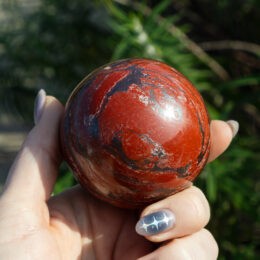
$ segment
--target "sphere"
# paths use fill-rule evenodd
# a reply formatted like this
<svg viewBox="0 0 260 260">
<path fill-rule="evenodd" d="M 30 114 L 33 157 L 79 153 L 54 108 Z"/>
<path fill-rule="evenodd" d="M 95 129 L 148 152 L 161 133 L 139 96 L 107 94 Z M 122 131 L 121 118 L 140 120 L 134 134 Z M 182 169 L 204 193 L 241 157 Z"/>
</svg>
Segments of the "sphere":
<svg viewBox="0 0 260 260">
<path fill-rule="evenodd" d="M 154 202 L 189 187 L 194 179 L 202 170 L 206 163 L 209 154 L 210 140 L 209 120 L 207 111 L 201 96 L 194 86 L 179 72 L 162 62 L 146 59 L 127 59 L 114 62 L 97 69 L 81 81 L 72 93 L 66 104 L 64 117 L 61 126 L 61 144 L 64 157 L 79 183 L 87 190 L 95 196 L 116 206 L 126 208 L 138 208 Z"/>
</svg>

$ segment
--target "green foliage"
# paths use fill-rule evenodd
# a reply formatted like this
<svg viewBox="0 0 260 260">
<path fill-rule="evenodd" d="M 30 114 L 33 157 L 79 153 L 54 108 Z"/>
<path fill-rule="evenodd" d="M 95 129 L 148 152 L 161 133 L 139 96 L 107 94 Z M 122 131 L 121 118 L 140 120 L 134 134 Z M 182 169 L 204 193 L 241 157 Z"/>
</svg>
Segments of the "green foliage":
<svg viewBox="0 0 260 260">
<path fill-rule="evenodd" d="M 17 112 L 10 104 L 15 100 L 23 100 L 22 104 L 15 102 L 21 112 L 22 116 L 28 119 L 28 112 L 32 105 L 33 97 L 40 88 L 44 88 L 49 93 L 57 96 L 64 101 L 74 87 L 88 72 L 101 65 L 109 59 L 111 54 L 111 49 L 109 49 L 109 42 L 110 29 L 107 25 L 108 15 L 104 8 L 95 6 L 93 2 L 79 1 L 68 1 L 58 0 L 54 2 L 49 0 L 29 1 L 14 1 L 0 3 L 2 13 L 6 15 L 5 21 L 3 21 L 0 27 L 0 72 L 1 77 L 0 102 L 3 110 Z M 25 101 L 29 94 L 31 102 Z M 104 38 L 108 39 L 104 44 Z"/>
<path fill-rule="evenodd" d="M 56 194 L 58 194 L 70 187 L 74 186 L 76 183 L 76 181 L 73 176 L 71 172 L 65 164 L 61 164 L 63 165 L 60 168 L 60 170 L 57 182 L 56 182 L 53 193 Z"/>
<path fill-rule="evenodd" d="M 177 15 L 172 16 L 162 19 L 158 18 L 158 13 L 166 8 L 170 1 L 162 1 L 158 6 L 148 11 L 148 15 L 144 15 L 147 11 L 143 5 L 139 5 L 141 10 L 140 12 L 136 11 L 134 7 L 133 10 L 129 10 L 125 13 L 121 10 L 110 9 L 115 18 L 111 23 L 111 26 L 120 40 L 115 49 L 112 59 L 118 59 L 128 57 L 142 57 L 161 60 L 171 65 L 184 74 L 201 90 L 208 89 L 208 81 L 212 75 L 211 71 L 199 61 L 183 45 L 182 36 L 175 37 L 174 33 L 178 34 L 188 30 L 183 26 L 173 32 L 171 26 L 181 18 Z"/>
<path fill-rule="evenodd" d="M 260 167 L 259 138 L 260 121 L 259 110 L 259 101 L 260 64 L 258 55 L 243 48 L 239 49 L 232 48 L 232 44 L 216 49 L 212 43 L 223 40 L 259 42 L 259 31 L 256 25 L 259 17 L 259 0 L 231 0 L 213 1 L 209 0 L 163 1 L 97 1 L 40 0 L 26 9 L 18 0 L 0 5 L 6 15 L 0 29 L 0 109 L 23 117 L 29 120 L 34 96 L 37 89 L 42 88 L 64 101 L 77 83 L 91 70 L 111 60 L 132 57 L 144 57 L 162 60 L 182 72 L 201 92 L 206 102 L 211 118 L 227 120 L 233 118 L 240 122 L 240 131 L 229 149 L 219 158 L 207 166 L 195 184 L 205 191 L 212 207 L 212 217 L 208 227 L 217 239 L 220 247 L 220 259 L 256 259 L 259 248 L 260 183 L 259 178 Z M 71 173 L 63 166 L 55 190 L 57 194 L 75 183 Z M 203 42 L 207 42 L 211 48 L 203 50 Z"/>
</svg>

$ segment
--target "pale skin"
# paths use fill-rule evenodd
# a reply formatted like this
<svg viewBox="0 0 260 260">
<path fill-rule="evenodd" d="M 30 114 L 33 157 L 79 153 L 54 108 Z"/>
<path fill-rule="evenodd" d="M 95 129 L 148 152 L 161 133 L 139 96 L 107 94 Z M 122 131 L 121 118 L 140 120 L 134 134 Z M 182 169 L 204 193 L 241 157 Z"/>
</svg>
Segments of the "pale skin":
<svg viewBox="0 0 260 260">
<path fill-rule="evenodd" d="M 160 234 L 148 237 L 143 237 L 137 234 L 134 227 L 140 216 L 138 211 L 119 209 L 98 200 L 82 190 L 79 186 L 74 187 L 57 196 L 51 196 L 58 172 L 59 165 L 62 160 L 59 147 L 58 128 L 64 109 L 60 102 L 53 97 L 48 96 L 42 116 L 37 124 L 28 135 L 13 165 L 10 170 L 6 184 L 0 198 L 0 259 L 46 259 L 50 260 L 67 259 L 110 259 L 127 260 L 140 259 L 144 260 L 153 259 L 167 260 L 172 259 L 192 259 L 205 260 L 216 259 L 218 254 L 218 246 L 210 232 L 204 229 L 210 218 L 210 212 L 207 200 L 202 192 L 194 186 L 146 207 L 142 212 L 141 216 L 165 208 L 172 210 L 176 217 L 176 224 L 173 228 Z M 211 125 L 211 148 L 209 162 L 219 156 L 229 145 L 232 139 L 232 132 L 228 124 L 222 121 L 212 120 Z"/>
</svg>

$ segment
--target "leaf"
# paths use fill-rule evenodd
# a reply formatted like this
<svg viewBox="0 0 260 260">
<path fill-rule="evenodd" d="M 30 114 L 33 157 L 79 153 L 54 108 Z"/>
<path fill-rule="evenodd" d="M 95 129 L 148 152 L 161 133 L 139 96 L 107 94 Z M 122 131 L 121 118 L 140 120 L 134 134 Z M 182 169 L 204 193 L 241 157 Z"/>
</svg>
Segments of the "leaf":
<svg viewBox="0 0 260 260">
<path fill-rule="evenodd" d="M 114 60 L 119 59 L 123 57 L 125 58 L 126 55 L 125 54 L 128 47 L 128 43 L 129 44 L 126 40 L 122 39 L 124 40 L 120 40 L 122 41 L 118 43 L 115 49 L 113 54 L 112 55 L 112 60 Z"/>
<path fill-rule="evenodd" d="M 54 194 L 56 194 L 60 193 L 66 189 L 71 187 L 75 184 L 75 180 L 71 172 L 69 171 L 67 171 L 62 174 L 61 175 L 58 179 L 58 180 L 55 185 L 54 190 Z"/>
<path fill-rule="evenodd" d="M 164 1 L 160 1 L 159 4 L 154 7 L 153 7 L 152 11 L 149 15 L 147 22 L 150 23 L 153 19 L 154 21 L 155 17 L 162 13 L 172 2 L 172 0 L 162 0 Z"/>
<path fill-rule="evenodd" d="M 259 85 L 260 83 L 260 76 L 258 75 L 252 75 L 245 77 L 229 81 L 229 82 L 222 84 L 218 87 L 222 90 L 227 89 L 233 89 L 241 87 L 246 87 L 250 85 Z"/>
</svg>

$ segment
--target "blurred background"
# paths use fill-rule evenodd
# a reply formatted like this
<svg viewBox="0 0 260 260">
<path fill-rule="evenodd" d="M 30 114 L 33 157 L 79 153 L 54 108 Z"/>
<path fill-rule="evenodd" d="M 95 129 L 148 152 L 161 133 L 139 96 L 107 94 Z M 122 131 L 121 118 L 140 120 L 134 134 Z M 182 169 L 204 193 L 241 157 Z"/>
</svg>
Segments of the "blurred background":
<svg viewBox="0 0 260 260">
<path fill-rule="evenodd" d="M 189 78 L 203 95 L 212 119 L 234 119 L 240 122 L 240 131 L 227 152 L 215 161 L 207 166 L 195 184 L 205 192 L 211 204 L 212 218 L 208 226 L 218 241 L 220 248 L 220 259 L 259 259 L 260 233 L 260 181 L 259 177 L 260 167 L 259 139 L 260 121 L 259 107 L 260 101 L 260 21 L 260 0 L 180 0 L 144 1 L 110 0 L 96 1 L 76 0 L 72 1 L 60 0 L 0 0 L 0 191 L 11 163 L 25 135 L 33 125 L 33 105 L 35 96 L 40 88 L 44 88 L 48 94 L 57 96 L 64 104 L 71 91 L 84 76 L 99 66 L 116 59 L 132 57 L 146 57 L 161 60 L 176 68 Z M 62 165 L 55 191 L 57 193 L 74 184 L 74 179 L 66 166 Z"/>
</svg>

